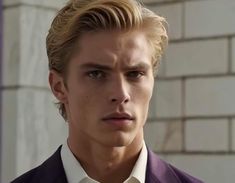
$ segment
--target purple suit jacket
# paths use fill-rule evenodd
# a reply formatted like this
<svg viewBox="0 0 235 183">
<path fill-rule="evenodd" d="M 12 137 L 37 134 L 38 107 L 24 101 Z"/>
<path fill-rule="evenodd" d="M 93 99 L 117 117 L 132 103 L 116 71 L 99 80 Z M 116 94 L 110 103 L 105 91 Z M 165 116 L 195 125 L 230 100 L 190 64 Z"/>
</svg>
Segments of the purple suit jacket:
<svg viewBox="0 0 235 183">
<path fill-rule="evenodd" d="M 61 145 L 55 153 L 42 164 L 39 166 L 27 172 L 11 182 L 12 183 L 68 183 L 67 180 L 63 166 L 60 153 L 61 149 Z M 179 170 L 166 162 L 162 160 L 152 152 L 153 151 L 148 150 L 148 157 L 146 175 L 146 179 L 145 183 L 203 183 L 203 182 Z"/>
</svg>

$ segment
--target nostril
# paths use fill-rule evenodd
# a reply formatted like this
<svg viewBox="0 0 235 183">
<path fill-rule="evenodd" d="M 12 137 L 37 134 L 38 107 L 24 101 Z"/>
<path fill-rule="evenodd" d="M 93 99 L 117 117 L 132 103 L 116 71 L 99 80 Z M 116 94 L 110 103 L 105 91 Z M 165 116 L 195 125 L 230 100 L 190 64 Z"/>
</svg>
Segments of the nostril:
<svg viewBox="0 0 235 183">
<path fill-rule="evenodd" d="M 116 99 L 111 99 L 112 102 L 116 102 L 118 100 Z"/>
<path fill-rule="evenodd" d="M 121 103 L 128 103 L 129 99 L 127 98 L 123 100 L 120 100 L 120 101 L 117 99 L 113 98 L 112 100 L 111 98 L 111 102 L 118 102 L 119 101 Z"/>
<path fill-rule="evenodd" d="M 124 99 L 124 103 L 127 103 L 129 101 L 128 97 L 125 101 Z"/>
</svg>

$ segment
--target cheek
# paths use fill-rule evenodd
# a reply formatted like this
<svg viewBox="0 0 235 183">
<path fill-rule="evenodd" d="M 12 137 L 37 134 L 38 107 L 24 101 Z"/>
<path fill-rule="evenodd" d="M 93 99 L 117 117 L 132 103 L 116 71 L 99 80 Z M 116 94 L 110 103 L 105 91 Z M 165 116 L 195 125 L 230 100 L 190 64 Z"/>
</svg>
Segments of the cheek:
<svg viewBox="0 0 235 183">
<path fill-rule="evenodd" d="M 70 97 L 69 105 L 70 115 L 70 120 L 71 120 L 70 124 L 73 129 L 74 127 L 74 130 L 79 130 L 79 132 L 82 128 L 83 130 L 91 128 L 89 126 L 91 125 L 90 121 L 92 121 L 92 115 L 89 114 L 93 113 L 95 112 L 91 110 L 91 103 L 89 99 L 91 99 L 86 95 L 74 94 L 74 95 Z"/>
<path fill-rule="evenodd" d="M 138 90 L 135 91 L 138 91 L 138 95 L 140 95 L 138 97 L 141 101 L 142 104 L 148 104 L 152 96 L 153 88 L 153 82 L 149 82 L 151 81 L 147 82 L 142 85 L 141 86 Z"/>
<path fill-rule="evenodd" d="M 84 113 L 86 110 L 88 104 L 89 106 L 89 99 L 88 95 L 83 92 L 79 91 L 74 88 L 72 89 L 70 89 L 68 95 L 68 104 L 70 112 L 70 115 L 77 118 L 79 116 L 81 117 Z"/>
<path fill-rule="evenodd" d="M 78 121 L 78 119 L 82 120 L 86 120 L 90 119 L 96 114 L 100 108 L 101 102 L 99 101 L 100 99 L 100 97 L 95 95 L 95 91 L 94 93 L 92 89 L 91 91 L 85 91 L 81 92 L 81 91 L 70 93 L 69 102 L 70 109 L 71 115 L 75 117 Z M 90 114 L 94 114 L 94 115 L 90 115 Z"/>
<path fill-rule="evenodd" d="M 68 78 L 68 94 L 67 92 L 68 104 L 69 112 L 72 119 L 70 120 L 74 121 L 78 121 L 76 123 L 79 121 L 86 121 L 92 118 L 94 116 L 90 114 L 94 114 L 101 108 L 96 106 L 101 104 L 100 93 L 94 87 L 94 86 L 80 77 L 76 77 L 74 72 L 70 72 L 70 74 Z"/>
<path fill-rule="evenodd" d="M 78 91 L 78 93 L 74 93 L 74 94 L 70 96 L 70 105 L 73 109 L 73 112 L 82 113 L 80 112 L 86 110 L 89 105 L 90 105 L 90 101 L 88 95 L 82 94 L 81 95 Z"/>
<path fill-rule="evenodd" d="M 141 109 L 143 112 L 141 113 L 145 113 L 142 115 L 145 115 L 148 111 L 150 100 L 151 100 L 152 92 L 148 91 L 149 92 L 144 93 L 141 98 L 140 105 Z"/>
<path fill-rule="evenodd" d="M 149 83 L 145 85 L 141 85 L 143 86 L 137 90 L 137 88 L 134 92 L 135 96 L 135 100 L 137 100 L 134 102 L 137 108 L 138 105 L 137 114 L 138 116 L 139 114 L 141 118 L 144 119 L 147 117 L 148 110 L 150 101 L 152 96 L 153 88 L 153 84 L 151 83 Z"/>
</svg>

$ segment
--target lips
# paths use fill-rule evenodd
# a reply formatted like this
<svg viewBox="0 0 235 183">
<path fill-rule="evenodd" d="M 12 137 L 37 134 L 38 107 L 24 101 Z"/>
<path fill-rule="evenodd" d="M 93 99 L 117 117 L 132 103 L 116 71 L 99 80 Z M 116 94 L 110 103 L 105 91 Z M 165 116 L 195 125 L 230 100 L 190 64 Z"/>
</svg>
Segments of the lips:
<svg viewBox="0 0 235 183">
<path fill-rule="evenodd" d="M 108 115 L 103 118 L 104 121 L 117 120 L 134 120 L 134 119 L 130 114 L 126 113 L 112 113 Z"/>
<path fill-rule="evenodd" d="M 115 130 L 119 129 L 117 130 L 125 129 L 129 128 L 132 123 L 133 125 L 133 120 L 134 120 L 133 116 L 129 115 L 131 114 L 125 113 L 112 113 L 108 115 L 103 118 L 103 123 L 104 121 L 106 125 L 107 124 L 110 127 L 115 129 Z"/>
</svg>

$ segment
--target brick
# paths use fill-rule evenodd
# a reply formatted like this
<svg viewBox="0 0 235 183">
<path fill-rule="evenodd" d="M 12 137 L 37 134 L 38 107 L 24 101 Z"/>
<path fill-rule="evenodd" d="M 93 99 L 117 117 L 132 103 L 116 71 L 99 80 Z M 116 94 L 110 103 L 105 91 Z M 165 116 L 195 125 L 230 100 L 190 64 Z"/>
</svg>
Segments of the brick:
<svg viewBox="0 0 235 183">
<path fill-rule="evenodd" d="M 195 155 L 191 154 L 193 155 L 173 155 L 163 156 L 166 160 L 174 165 L 178 168 L 183 170 L 188 173 L 196 177 L 197 177 L 205 182 L 224 183 L 231 183 L 231 180 L 234 180 L 234 176 L 235 162 L 234 164 L 235 155 L 215 155 L 211 154 L 207 155 L 199 154 L 201 155 Z"/>
<path fill-rule="evenodd" d="M 186 79 L 186 91 L 185 101 L 186 101 L 185 105 L 186 115 L 189 116 L 209 116 L 230 115 L 234 115 L 235 111 L 235 77 L 224 77 L 206 78 Z"/>
<path fill-rule="evenodd" d="M 235 72 L 235 36 L 232 40 L 232 71 Z"/>
<path fill-rule="evenodd" d="M 38 86 L 48 87 L 48 78 L 47 80 L 48 72 L 48 59 L 46 53 L 46 47 L 45 42 L 50 23 L 54 14 L 54 11 L 52 11 L 36 8 L 25 6 L 22 6 L 14 8 L 6 9 L 4 12 L 4 21 L 11 23 L 6 23 L 4 27 L 4 43 L 3 84 L 5 86 L 19 85 Z"/>
<path fill-rule="evenodd" d="M 3 13 L 3 22 L 7 22 L 9 23 L 4 23 L 3 30 L 4 37 L 3 38 L 3 49 L 2 70 L 2 75 L 3 79 L 2 84 L 5 85 L 15 85 L 19 82 L 19 78 L 20 52 L 20 39 L 19 35 L 20 29 L 20 21 L 19 23 L 20 9 L 18 8 L 12 8 L 10 9 L 5 9 Z"/>
<path fill-rule="evenodd" d="M 235 10 L 235 1 L 221 1 L 217 0 L 215 1 L 189 1 L 185 3 L 185 37 L 189 38 L 192 37 L 204 37 L 213 36 L 230 35 L 235 33 L 235 24 L 234 20 L 235 14 L 234 8 Z"/>
<path fill-rule="evenodd" d="M 146 4 L 151 3 L 162 2 L 167 1 L 168 2 L 172 0 L 144 0 L 142 1 Z"/>
<path fill-rule="evenodd" d="M 152 98 L 150 107 L 149 118 L 176 117 L 180 117 L 182 114 L 182 99 L 181 92 L 182 94 L 181 81 L 179 80 L 172 80 L 166 81 L 160 80 L 156 80 Z"/>
<path fill-rule="evenodd" d="M 17 131 L 17 107 L 16 102 L 17 98 L 15 92 L 11 90 L 9 91 L 1 91 L 1 96 L 2 100 L 1 107 L 1 115 L 2 113 L 1 120 L 1 177 L 0 182 L 10 182 L 10 181 L 16 174 L 16 135 L 15 135 Z"/>
<path fill-rule="evenodd" d="M 170 2 L 174 3 L 178 0 L 143 0 L 143 2 L 147 4 L 150 3 L 162 3 L 167 2 L 165 3 L 170 3 Z"/>
<path fill-rule="evenodd" d="M 162 16 L 166 18 L 166 19 L 169 24 L 169 35 L 170 39 L 178 39 L 182 37 L 182 11 L 183 13 L 182 7 L 182 3 L 175 3 L 171 4 L 163 5 L 149 6 L 148 8 L 155 12 L 157 14 Z"/>
<path fill-rule="evenodd" d="M 65 5 L 65 2 L 66 4 L 67 0 L 39 0 L 41 1 L 35 0 L 3 0 L 3 4 L 6 6 L 12 5 L 16 5 L 20 3 L 21 4 L 26 4 L 30 5 L 43 6 L 51 8 L 55 8 L 58 9 Z"/>
<path fill-rule="evenodd" d="M 159 152 L 179 151 L 183 150 L 182 149 L 182 123 L 179 121 L 174 121 L 170 122 L 147 122 L 144 129 L 145 139 L 146 144 L 153 150 Z"/>
<path fill-rule="evenodd" d="M 66 124 L 60 115 L 54 104 L 55 100 L 52 96 L 50 92 L 46 90 L 42 90 L 21 88 L 17 90 L 3 90 L 3 102 L 2 109 L 3 107 L 2 129 L 4 137 L 2 140 L 2 156 L 4 160 L 1 165 L 4 166 L 2 181 L 0 182 L 8 182 L 28 170 L 40 164 L 53 153 L 58 146 L 65 141 L 67 134 L 67 129 Z"/>
<path fill-rule="evenodd" d="M 22 7 L 21 12 L 22 12 L 20 21 L 22 26 L 21 25 L 21 30 L 23 34 L 21 34 L 21 54 L 20 79 L 20 83 L 24 85 L 48 86 L 48 59 L 46 53 L 46 37 L 53 17 L 55 12 L 51 11 L 34 8 L 26 7 Z M 30 50 L 30 55 L 29 53 Z"/>
<path fill-rule="evenodd" d="M 17 148 L 17 176 L 37 165 L 41 163 L 52 154 L 59 145 L 64 142 L 67 137 L 67 129 L 65 123 L 54 104 L 55 100 L 52 96 L 50 92 L 46 91 L 37 90 L 29 89 L 22 89 L 17 92 L 18 98 L 18 111 L 17 144 L 21 144 Z"/>
<path fill-rule="evenodd" d="M 232 150 L 235 151 L 235 119 L 233 119 L 232 122 L 232 127 L 231 132 L 232 134 L 231 136 L 232 140 L 231 138 L 232 146 Z"/>
<path fill-rule="evenodd" d="M 166 73 L 165 72 L 166 68 L 166 64 L 164 54 L 160 61 L 160 63 L 157 69 L 157 77 L 165 77 Z"/>
<path fill-rule="evenodd" d="M 196 120 L 190 120 L 186 121 L 185 132 L 185 145 L 186 151 L 228 151 L 229 147 L 228 142 L 229 141 L 228 136 L 228 128 L 229 130 L 228 124 L 228 120 L 226 119 L 208 119 L 206 120 L 200 119 Z"/>
<path fill-rule="evenodd" d="M 228 43 L 227 39 L 218 39 L 214 40 L 194 41 L 187 42 L 175 43 L 170 44 L 166 54 L 166 77 L 177 76 L 200 75 L 203 74 L 219 74 L 227 72 L 228 64 Z"/>
</svg>

